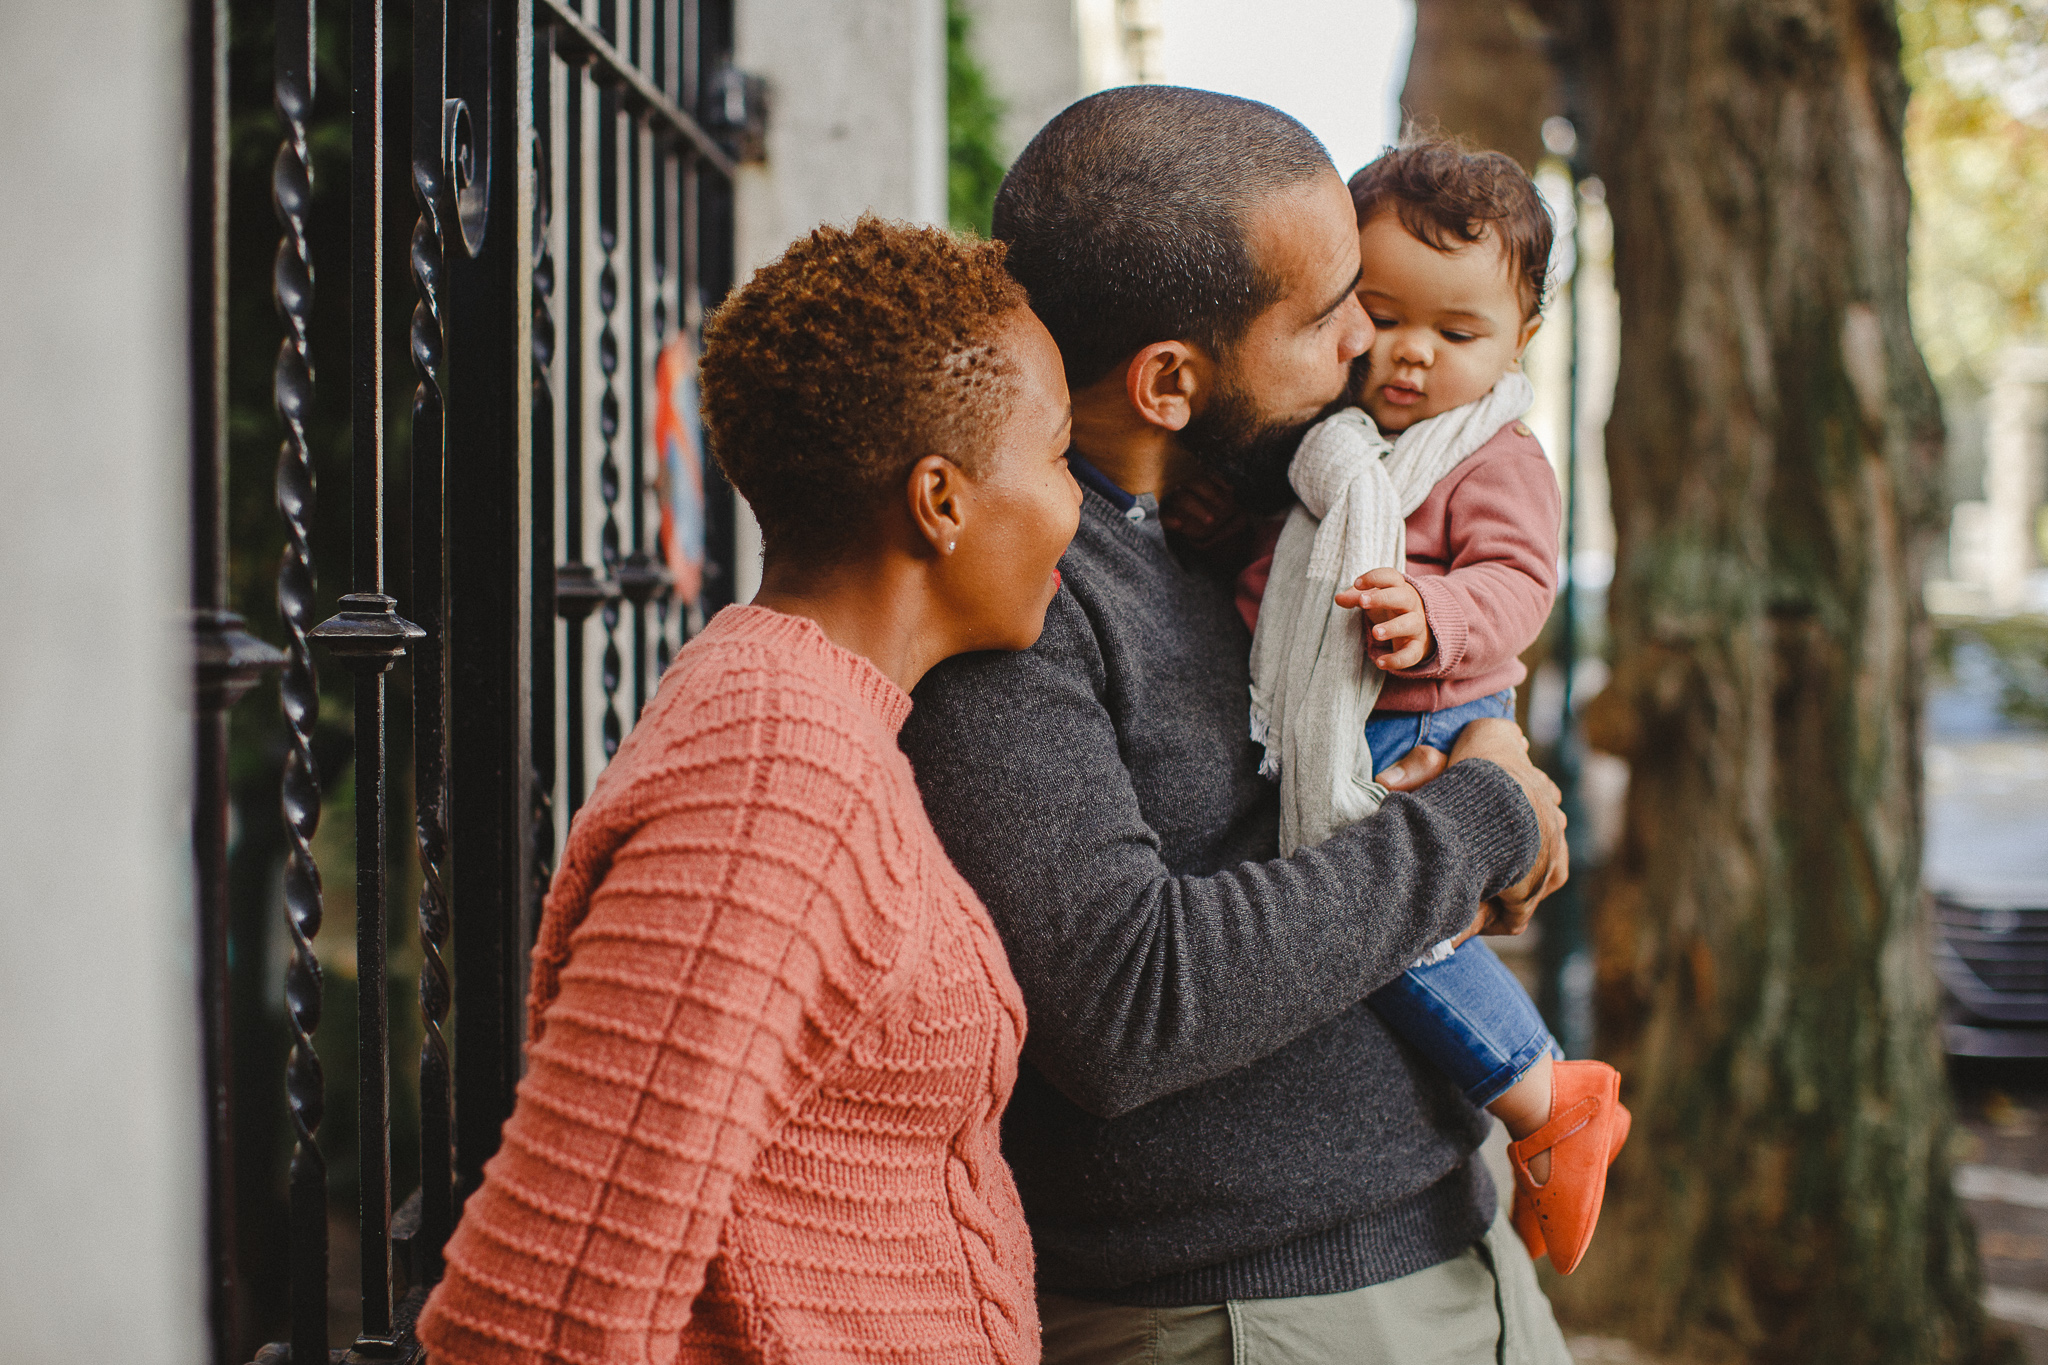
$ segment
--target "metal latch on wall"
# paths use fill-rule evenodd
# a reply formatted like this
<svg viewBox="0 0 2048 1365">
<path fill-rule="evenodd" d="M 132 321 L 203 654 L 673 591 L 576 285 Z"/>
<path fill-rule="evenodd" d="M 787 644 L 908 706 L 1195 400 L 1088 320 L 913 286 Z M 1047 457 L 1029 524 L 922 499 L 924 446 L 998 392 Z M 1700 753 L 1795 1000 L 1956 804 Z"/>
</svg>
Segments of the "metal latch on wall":
<svg viewBox="0 0 2048 1365">
<path fill-rule="evenodd" d="M 765 162 L 769 96 L 766 78 L 743 71 L 730 63 L 720 66 L 703 88 L 698 115 L 702 127 L 740 163 Z"/>
</svg>

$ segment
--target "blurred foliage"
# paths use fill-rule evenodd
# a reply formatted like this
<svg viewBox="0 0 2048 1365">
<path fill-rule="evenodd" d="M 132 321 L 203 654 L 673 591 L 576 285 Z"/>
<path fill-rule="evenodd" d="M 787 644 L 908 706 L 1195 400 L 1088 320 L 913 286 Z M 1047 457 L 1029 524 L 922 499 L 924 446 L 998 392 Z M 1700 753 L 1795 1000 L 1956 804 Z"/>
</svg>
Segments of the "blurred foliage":
<svg viewBox="0 0 2048 1365">
<path fill-rule="evenodd" d="M 2007 341 L 2048 328 L 2048 143 L 2048 0 L 1899 0 L 1904 70 L 1914 89 L 1906 127 L 1906 152 L 1915 205 L 1912 307 L 1916 333 L 1938 384 L 1980 386 L 1988 382 L 1996 353 Z"/>
<path fill-rule="evenodd" d="M 972 232 L 986 238 L 991 232 L 993 202 L 1007 165 L 998 140 L 998 127 L 1004 108 L 989 88 L 985 73 L 970 47 L 973 20 L 962 0 L 947 0 L 948 180 L 948 208 L 950 225 L 957 231 Z"/>
<path fill-rule="evenodd" d="M 1945 619 L 1936 624 L 1934 658 L 1939 671 L 1953 675 L 1959 650 L 1971 645 L 1979 646 L 1988 656 L 2000 688 L 1999 710 L 2008 722 L 2030 728 L 2048 728 L 2048 616 L 2026 615 L 1992 619 Z"/>
</svg>

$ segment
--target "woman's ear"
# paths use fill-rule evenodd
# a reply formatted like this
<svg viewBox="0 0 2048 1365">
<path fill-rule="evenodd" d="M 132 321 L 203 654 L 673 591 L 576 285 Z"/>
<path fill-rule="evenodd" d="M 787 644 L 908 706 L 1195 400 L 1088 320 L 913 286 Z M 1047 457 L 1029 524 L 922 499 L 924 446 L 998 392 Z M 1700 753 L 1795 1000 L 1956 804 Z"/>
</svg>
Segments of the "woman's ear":
<svg viewBox="0 0 2048 1365">
<path fill-rule="evenodd" d="M 1184 428 L 1193 415 L 1193 405 L 1206 377 L 1206 358 L 1190 344 L 1179 341 L 1156 342 L 1140 350 L 1127 364 L 1125 374 L 1127 397 L 1132 408 L 1148 423 L 1174 432 Z"/>
<path fill-rule="evenodd" d="M 918 538 L 930 552 L 941 556 L 953 554 L 966 521 L 966 480 L 963 469 L 946 456 L 934 454 L 921 458 L 912 469 L 906 488 L 911 519 Z"/>
</svg>

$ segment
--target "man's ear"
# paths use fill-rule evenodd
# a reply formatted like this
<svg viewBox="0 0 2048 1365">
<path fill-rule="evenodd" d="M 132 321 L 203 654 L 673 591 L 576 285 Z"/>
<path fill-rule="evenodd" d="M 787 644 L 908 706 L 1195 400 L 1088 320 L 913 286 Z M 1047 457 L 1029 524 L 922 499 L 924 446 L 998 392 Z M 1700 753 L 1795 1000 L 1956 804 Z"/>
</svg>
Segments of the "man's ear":
<svg viewBox="0 0 2048 1365">
<path fill-rule="evenodd" d="M 1132 356 L 1125 369 L 1126 396 L 1132 408 L 1147 422 L 1172 432 L 1182 430 L 1194 414 L 1194 404 L 1209 378 L 1209 365 L 1206 356 L 1185 341 L 1167 341 L 1150 344 Z"/>
<path fill-rule="evenodd" d="M 906 484 L 907 507 L 917 538 L 928 552 L 944 556 L 953 552 L 967 521 L 967 480 L 961 467 L 944 455 L 933 454 L 923 457 L 914 465 Z"/>
</svg>

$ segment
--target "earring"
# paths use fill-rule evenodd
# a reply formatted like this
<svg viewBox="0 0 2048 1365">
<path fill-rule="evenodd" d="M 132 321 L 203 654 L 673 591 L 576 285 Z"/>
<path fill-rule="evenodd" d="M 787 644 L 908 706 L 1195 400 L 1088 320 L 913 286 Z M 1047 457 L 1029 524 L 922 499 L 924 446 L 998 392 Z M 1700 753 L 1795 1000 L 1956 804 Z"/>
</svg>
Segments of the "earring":
<svg viewBox="0 0 2048 1365">
<path fill-rule="evenodd" d="M 957 540 L 949 542 L 947 549 L 949 554 L 957 549 Z"/>
</svg>

